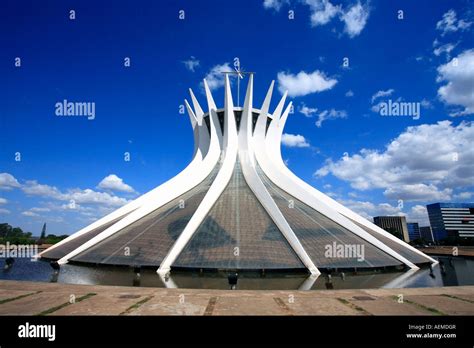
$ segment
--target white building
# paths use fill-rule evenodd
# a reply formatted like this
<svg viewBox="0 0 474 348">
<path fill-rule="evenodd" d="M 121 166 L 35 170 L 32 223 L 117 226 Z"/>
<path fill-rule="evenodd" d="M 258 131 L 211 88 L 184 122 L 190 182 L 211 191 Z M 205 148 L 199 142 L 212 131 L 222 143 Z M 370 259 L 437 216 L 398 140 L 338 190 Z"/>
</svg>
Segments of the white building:
<svg viewBox="0 0 474 348">
<path fill-rule="evenodd" d="M 283 130 L 291 108 L 291 102 L 285 106 L 286 92 L 271 114 L 269 108 L 274 84 L 273 81 L 260 108 L 255 108 L 253 98 L 253 75 L 250 76 L 243 108 L 234 106 L 229 79 L 226 74 L 224 107 L 218 109 L 205 80 L 207 109 L 205 113 L 191 90 L 192 107 L 185 101 L 193 129 L 195 143 L 193 160 L 182 172 L 165 183 L 79 231 L 43 252 L 40 257 L 56 260 L 61 264 L 71 262 L 157 267 L 159 274 L 164 275 L 175 269 L 306 270 L 317 276 L 321 269 L 356 269 L 405 266 L 417 270 L 417 265 L 436 261 L 395 237 L 301 180 L 286 167 L 282 158 L 280 146 Z M 363 251 L 355 255 L 354 250 Z"/>
</svg>

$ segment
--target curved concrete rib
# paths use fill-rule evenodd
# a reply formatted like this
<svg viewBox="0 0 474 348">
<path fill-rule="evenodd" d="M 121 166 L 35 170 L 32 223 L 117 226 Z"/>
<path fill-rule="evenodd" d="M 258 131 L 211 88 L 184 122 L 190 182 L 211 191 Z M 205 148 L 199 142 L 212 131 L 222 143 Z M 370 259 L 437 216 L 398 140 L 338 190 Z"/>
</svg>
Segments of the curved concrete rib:
<svg viewBox="0 0 474 348">
<path fill-rule="evenodd" d="M 200 166 L 209 149 L 209 132 L 205 123 L 202 119 L 203 113 L 200 106 L 190 89 L 191 95 L 196 112 L 194 114 L 186 100 L 185 101 L 193 130 L 194 138 L 194 149 L 193 158 L 186 168 L 174 177 L 156 188 L 142 195 L 131 202 L 87 226 L 70 236 L 38 254 L 38 258 L 43 254 L 61 246 L 93 230 L 111 222 L 136 210 L 149 202 L 154 201 L 158 195 L 160 196 L 176 187 L 177 183 L 185 177 L 192 176 L 193 172 Z"/>
<path fill-rule="evenodd" d="M 263 184 L 256 171 L 253 147 L 258 144 L 252 144 L 252 126 L 253 82 L 253 75 L 250 75 L 240 125 L 240 129 L 238 137 L 238 153 L 244 177 L 248 185 L 271 218 L 282 233 L 296 254 L 308 270 L 315 275 L 319 275 L 320 272 L 304 249 L 299 240 Z M 263 108 L 268 108 L 270 100 L 273 83 L 265 100 Z"/>
<path fill-rule="evenodd" d="M 269 100 L 267 100 L 271 94 L 273 82 L 262 107 L 254 132 L 255 152 L 258 162 L 263 171 L 272 182 L 283 190 L 343 227 L 349 230 L 358 236 L 411 268 L 418 267 L 401 255 L 378 240 L 348 219 L 317 199 L 309 192 L 296 185 L 272 162 L 267 154 L 270 150 L 266 148 L 265 139 L 265 128 L 267 123 Z M 278 110 L 274 113 L 278 116 Z M 283 103 L 279 102 L 279 106 Z"/>
<path fill-rule="evenodd" d="M 350 228 L 369 242 L 369 240 L 361 235 L 371 236 L 371 240 L 375 238 L 351 221 L 354 221 L 376 233 L 380 234 L 424 257 L 433 263 L 437 263 L 437 261 L 414 248 L 410 245 L 400 240 L 384 230 L 354 212 L 318 190 L 301 179 L 288 169 L 284 163 L 281 153 L 281 141 L 283 130 L 291 108 L 291 102 L 283 114 L 280 119 L 274 112 L 273 118 L 268 129 L 265 140 L 265 148 L 266 154 L 275 168 L 274 172 L 291 180 L 291 187 L 295 188 L 297 187 L 301 190 L 308 193 L 309 201 L 322 204 L 341 215 L 349 221 L 348 226 L 356 226 Z M 412 262 L 403 257 L 398 256 L 397 259 L 401 261 L 412 269 L 419 269 Z M 378 245 L 371 243 L 377 246 L 382 245 L 386 248 L 393 250 L 377 239 Z M 361 230 L 364 233 L 360 234 Z"/>
<path fill-rule="evenodd" d="M 166 274 L 170 272 L 171 267 L 180 254 L 209 213 L 209 212 L 227 186 L 232 176 L 236 162 L 238 141 L 237 136 L 237 131 L 229 79 L 226 73 L 225 82 L 225 104 L 224 125 L 225 129 L 224 134 L 224 144 L 226 144 L 226 152 L 220 169 L 214 181 L 195 212 L 167 255 L 164 259 L 157 271 L 162 279 L 166 279 Z M 216 107 L 212 100 L 210 94 L 208 98 L 210 108 L 209 112 L 216 116 Z"/>
<path fill-rule="evenodd" d="M 143 202 L 142 206 L 131 213 L 65 256 L 57 262 L 61 264 L 67 263 L 69 259 L 77 255 L 116 233 L 169 202 L 195 187 L 209 175 L 219 160 L 222 143 L 220 126 L 217 118 L 217 114 L 213 113 L 210 120 L 211 132 L 210 143 L 208 152 L 203 161 L 200 157 L 200 151 L 197 152 L 197 156 L 188 167 L 172 179 L 157 188 L 153 195 L 148 196 Z M 201 122 L 201 127 L 206 127 L 205 123 Z M 204 80 L 206 87 L 208 85 Z"/>
</svg>

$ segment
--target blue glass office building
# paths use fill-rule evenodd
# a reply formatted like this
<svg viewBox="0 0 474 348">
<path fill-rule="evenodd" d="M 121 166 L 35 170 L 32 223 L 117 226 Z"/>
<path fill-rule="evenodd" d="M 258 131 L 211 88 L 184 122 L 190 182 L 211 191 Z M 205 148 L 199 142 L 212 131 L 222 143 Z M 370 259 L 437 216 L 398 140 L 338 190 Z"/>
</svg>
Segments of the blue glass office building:
<svg viewBox="0 0 474 348">
<path fill-rule="evenodd" d="M 474 203 L 435 203 L 433 204 L 427 205 L 427 209 L 431 227 L 435 241 L 439 241 L 448 237 L 474 238 Z"/>
</svg>

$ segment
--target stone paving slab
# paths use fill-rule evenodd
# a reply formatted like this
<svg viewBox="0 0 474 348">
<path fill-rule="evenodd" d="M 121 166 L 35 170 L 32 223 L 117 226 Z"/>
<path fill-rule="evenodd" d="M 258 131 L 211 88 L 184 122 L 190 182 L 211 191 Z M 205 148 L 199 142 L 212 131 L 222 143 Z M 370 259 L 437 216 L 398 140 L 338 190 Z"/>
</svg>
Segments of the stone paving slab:
<svg viewBox="0 0 474 348">
<path fill-rule="evenodd" d="M 236 298 L 221 297 L 217 299 L 212 315 L 286 315 L 290 314 L 287 309 L 283 308 L 272 298 L 265 297 L 265 298 L 250 297 Z"/>
<path fill-rule="evenodd" d="M 452 315 L 474 315 L 474 304 L 469 303 L 465 301 L 450 298 L 446 296 L 430 295 L 424 296 L 419 295 L 415 296 L 406 296 L 405 299 L 430 308 L 433 308 L 445 314 Z"/>
<path fill-rule="evenodd" d="M 289 307 L 294 314 L 301 315 L 362 315 L 363 313 L 353 308 L 337 299 L 333 298 L 302 298 L 295 298 L 293 303 L 288 303 Z"/>
<path fill-rule="evenodd" d="M 457 295 L 452 294 L 455 296 L 461 299 L 463 299 L 467 301 L 469 301 L 473 303 L 474 303 L 474 294 L 470 295 L 466 295 L 462 294 L 459 295 L 455 294 Z"/>
<path fill-rule="evenodd" d="M 0 301 L 3 301 L 9 299 L 16 298 L 16 297 L 25 295 L 33 293 L 33 291 L 15 290 L 1 290 L 0 288 Z"/>
<path fill-rule="evenodd" d="M 146 298 L 146 295 L 126 293 L 117 293 L 109 294 L 104 293 L 95 295 L 76 303 L 74 303 L 52 313 L 51 315 L 119 315 L 138 302 Z"/>
<path fill-rule="evenodd" d="M 156 295 L 146 302 L 128 313 L 130 315 L 204 315 L 204 314 L 209 303 L 209 297 L 204 297 L 186 296 L 182 297 L 177 293 L 173 296 L 166 296 Z"/>
<path fill-rule="evenodd" d="M 446 296 L 445 295 L 474 300 L 474 286 L 444 287 L 432 288 L 328 290 L 315 291 L 249 290 L 178 289 L 66 284 L 0 280 L 0 299 L 4 296 L 11 298 L 30 293 L 42 292 L 0 304 L 0 314 L 27 315 L 34 315 L 68 302 L 71 294 L 75 295 L 77 299 L 89 293 L 97 294 L 80 302 L 63 307 L 50 314 L 59 315 L 118 315 L 128 310 L 127 315 L 361 315 L 412 315 L 435 314 L 422 306 L 429 307 L 449 315 L 474 315 L 474 303 Z M 404 299 L 414 303 L 399 304 L 393 297 L 403 293 Z"/>
<path fill-rule="evenodd" d="M 71 292 L 57 292 L 53 293 L 49 292 L 43 292 L 5 303 L 0 304 L 0 315 L 36 315 L 42 312 L 70 301 Z M 86 294 L 84 293 L 74 293 L 77 298 Z"/>
<path fill-rule="evenodd" d="M 351 299 L 350 302 L 370 313 L 374 315 L 432 315 L 433 313 L 418 307 L 411 305 L 407 303 L 400 303 L 395 299 L 384 297 L 382 298 L 373 298 L 373 300 L 363 300 Z"/>
</svg>

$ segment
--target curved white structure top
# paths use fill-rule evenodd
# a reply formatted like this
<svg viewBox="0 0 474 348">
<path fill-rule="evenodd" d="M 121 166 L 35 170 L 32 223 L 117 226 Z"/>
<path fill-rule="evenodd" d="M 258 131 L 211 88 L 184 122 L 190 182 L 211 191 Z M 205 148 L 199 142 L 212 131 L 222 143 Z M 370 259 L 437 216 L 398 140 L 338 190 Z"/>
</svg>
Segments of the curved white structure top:
<svg viewBox="0 0 474 348">
<path fill-rule="evenodd" d="M 276 186 L 383 252 L 414 270 L 419 269 L 413 262 L 378 239 L 377 235 L 383 236 L 434 263 L 436 261 L 395 237 L 314 188 L 300 179 L 285 166 L 282 158 L 280 145 L 284 127 L 291 108 L 291 101 L 285 109 L 286 94 L 285 92 L 272 115 L 268 113 L 274 85 L 272 81 L 260 110 L 253 107 L 253 75 L 250 75 L 243 107 L 234 107 L 229 78 L 226 74 L 225 81 L 225 97 L 224 108 L 218 110 L 206 80 L 204 81 L 208 110 L 205 114 L 194 94 L 190 89 L 192 107 L 185 99 L 185 105 L 192 125 L 194 137 L 194 151 L 192 161 L 182 172 L 158 187 L 103 218 L 88 226 L 42 253 L 60 247 L 66 243 L 105 225 L 112 224 L 60 259 L 59 263 L 67 263 L 70 259 L 103 241 L 195 187 L 206 179 L 217 166 L 218 172 L 204 197 L 160 265 L 158 272 L 165 282 L 174 263 L 206 218 L 214 205 L 221 196 L 231 179 L 238 160 L 241 166 L 243 177 L 254 195 L 302 263 L 314 277 L 321 273 L 268 191 L 260 171 Z M 221 130 L 218 114 L 224 112 L 224 126 Z M 240 126 L 236 124 L 235 111 L 241 111 Z M 257 123 L 253 125 L 254 113 L 258 114 Z M 206 123 L 209 116 L 209 129 Z"/>
</svg>

